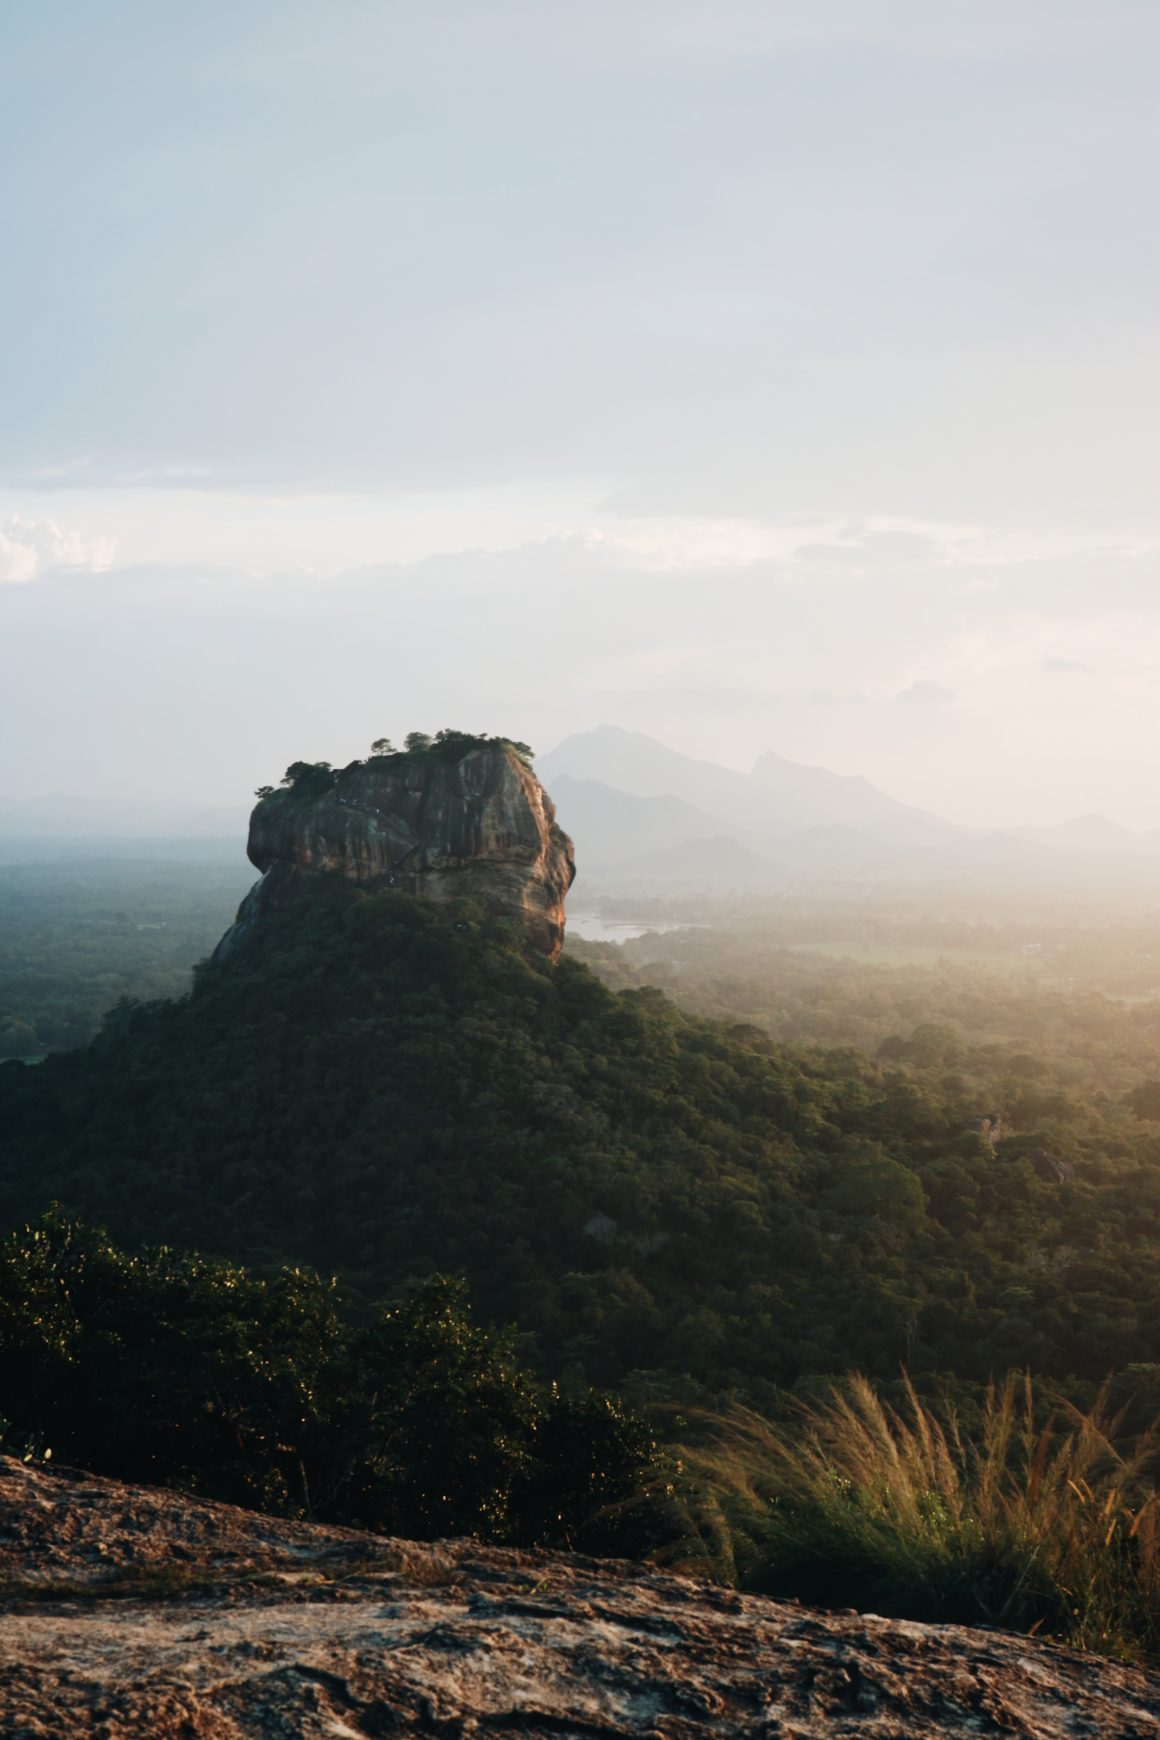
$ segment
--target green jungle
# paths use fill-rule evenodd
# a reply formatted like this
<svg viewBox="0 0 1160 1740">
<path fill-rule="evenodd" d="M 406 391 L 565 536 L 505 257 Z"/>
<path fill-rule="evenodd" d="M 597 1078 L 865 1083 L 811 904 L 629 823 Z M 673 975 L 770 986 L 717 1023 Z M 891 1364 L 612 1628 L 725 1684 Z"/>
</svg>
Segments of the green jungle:
<svg viewBox="0 0 1160 1740">
<path fill-rule="evenodd" d="M 556 969 L 526 954 L 520 929 L 463 902 L 444 907 L 323 877 L 242 955 L 188 968 L 225 926 L 238 891 L 236 869 L 172 878 L 162 893 L 174 935 L 144 929 L 157 881 L 126 865 L 85 894 L 73 872 L 33 891 L 0 867 L 0 902 L 19 915 L 4 995 L 10 1060 L 1 1064 L 0 1404 L 7 1448 L 276 1510 L 421 1536 L 452 1532 L 633 1554 L 820 1603 L 1025 1627 L 1133 1659 L 1159 1659 L 1160 1579 L 1154 1420 L 1160 1406 L 1160 1003 L 1150 991 L 1156 922 L 1111 929 L 1064 915 L 1026 952 L 1024 921 L 922 916 L 883 895 L 874 911 L 803 914 L 752 902 L 619 947 L 574 942 Z M 92 1043 L 70 1051 L 101 991 L 115 993 Z M 888 961 L 842 952 L 847 933 L 876 939 Z M 62 911 L 75 926 L 76 950 L 60 945 Z"/>
</svg>

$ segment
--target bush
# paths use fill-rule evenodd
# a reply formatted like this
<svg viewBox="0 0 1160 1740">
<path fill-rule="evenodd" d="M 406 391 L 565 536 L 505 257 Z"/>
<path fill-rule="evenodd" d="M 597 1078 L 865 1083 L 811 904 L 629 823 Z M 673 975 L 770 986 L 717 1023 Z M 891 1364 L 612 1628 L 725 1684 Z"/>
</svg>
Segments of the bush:
<svg viewBox="0 0 1160 1740">
<path fill-rule="evenodd" d="M 1012 1378 L 989 1390 L 975 1430 L 965 1431 L 950 1408 L 936 1412 L 905 1380 L 898 1408 L 888 1405 L 865 1378 L 853 1375 L 779 1425 L 744 1410 L 708 1423 L 707 1441 L 683 1452 L 690 1476 L 684 1553 L 721 1573 L 767 1593 L 931 1622 L 983 1623 L 1052 1636 L 1076 1646 L 1145 1662 L 1160 1659 L 1160 1539 L 1153 1474 L 1160 1442 L 1153 1426 L 1125 1445 L 1118 1441 L 1123 1417 L 1110 1412 L 1106 1389 L 1088 1412 L 1037 1396 L 1030 1378 Z"/>
<path fill-rule="evenodd" d="M 231 1264 L 157 1249 L 130 1256 L 103 1233 L 54 1211 L 0 1243 L 0 1389 L 7 1418 L 3 1442 L 17 1455 L 32 1451 L 118 1478 L 164 1484 L 283 1515 L 309 1516 L 418 1537 L 467 1532 L 488 1540 L 555 1543 L 582 1536 L 593 1549 L 622 1547 L 616 1510 L 643 1492 L 656 1462 L 655 1446 L 642 1422 L 596 1391 L 566 1399 L 534 1379 L 516 1357 L 512 1336 L 472 1323 L 464 1284 L 437 1276 L 361 1325 L 353 1324 L 333 1284 L 308 1271 L 285 1269 L 261 1279 Z"/>
<path fill-rule="evenodd" d="M 296 761 L 287 768 L 280 782 L 281 787 L 291 790 L 296 797 L 312 798 L 321 796 L 335 784 L 338 776 L 330 763 L 323 761 L 312 763 L 304 761 Z M 260 788 L 258 795 L 262 800 L 267 795 L 272 795 L 269 788 Z"/>
</svg>

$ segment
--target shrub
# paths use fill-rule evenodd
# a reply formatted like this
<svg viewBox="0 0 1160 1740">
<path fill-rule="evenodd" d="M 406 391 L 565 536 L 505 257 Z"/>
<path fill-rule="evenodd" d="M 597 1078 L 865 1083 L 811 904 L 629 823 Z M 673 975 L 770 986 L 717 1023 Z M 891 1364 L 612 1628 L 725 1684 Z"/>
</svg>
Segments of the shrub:
<svg viewBox="0 0 1160 1740">
<path fill-rule="evenodd" d="M 794 1419 L 778 1425 L 745 1410 L 707 1422 L 706 1441 L 683 1452 L 690 1479 L 684 1555 L 763 1592 L 932 1622 L 984 1623 L 1050 1635 L 1079 1647 L 1140 1661 L 1160 1658 L 1160 1537 L 1153 1474 L 1160 1443 L 1154 1426 L 1121 1444 L 1122 1416 L 1111 1412 L 1106 1387 L 1088 1412 L 1037 1395 L 1030 1378 L 1011 1377 L 989 1390 L 975 1429 L 963 1429 L 952 1408 L 932 1408 L 905 1379 L 899 1406 L 890 1406 L 864 1377 L 852 1375 L 818 1402 L 797 1404 Z"/>
<path fill-rule="evenodd" d="M 644 1422 L 597 1391 L 564 1398 L 521 1365 L 512 1335 L 473 1322 L 463 1282 L 435 1276 L 359 1324 L 333 1283 L 309 1271 L 284 1268 L 261 1278 L 229 1263 L 158 1249 L 126 1254 L 105 1233 L 54 1210 L 0 1242 L 0 1439 L 11 1454 L 44 1455 L 124 1479 L 163 1484 L 279 1514 L 318 1518 L 419 1537 L 456 1533 L 530 1544 L 582 1539 L 595 1550 L 622 1548 L 639 1523 L 629 1512 L 656 1466 L 656 1451 Z"/>
</svg>

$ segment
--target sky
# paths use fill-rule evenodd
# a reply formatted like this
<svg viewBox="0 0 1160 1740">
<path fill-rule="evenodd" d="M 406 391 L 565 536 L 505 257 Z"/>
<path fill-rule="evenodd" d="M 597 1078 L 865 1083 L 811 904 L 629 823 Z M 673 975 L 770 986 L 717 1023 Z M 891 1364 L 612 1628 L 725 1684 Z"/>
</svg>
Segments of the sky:
<svg viewBox="0 0 1160 1740">
<path fill-rule="evenodd" d="M 974 826 L 1052 821 L 1095 810 L 1133 827 L 1160 827 L 1160 501 L 1158 497 L 1160 6 L 1107 0 L 614 0 L 330 0 L 330 4 L 0 0 L 0 798 L 59 793 L 239 803 L 294 758 L 348 760 L 377 736 L 445 725 L 513 734 L 545 750 L 568 733 L 610 721 L 739 768 L 766 750 L 871 778 L 902 799 Z"/>
</svg>

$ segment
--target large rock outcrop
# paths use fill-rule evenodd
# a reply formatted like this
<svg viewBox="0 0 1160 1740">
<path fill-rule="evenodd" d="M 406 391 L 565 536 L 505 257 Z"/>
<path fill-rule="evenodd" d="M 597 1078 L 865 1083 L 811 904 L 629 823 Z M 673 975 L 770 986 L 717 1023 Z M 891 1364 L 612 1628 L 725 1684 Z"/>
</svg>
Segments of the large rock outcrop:
<svg viewBox="0 0 1160 1740">
<path fill-rule="evenodd" d="M 1015 1635 L 800 1609 L 621 1562 L 483 1548 L 470 1540 L 419 1545 L 269 1519 L 223 1506 L 0 1458 L 0 1735 L 21 1740 L 258 1740 L 262 1737 L 491 1736 L 496 1740 L 711 1740 L 981 1740 L 1156 1740 L 1160 1735 L 1160 1678 Z"/>
<path fill-rule="evenodd" d="M 483 741 L 459 754 L 435 747 L 425 752 L 378 756 L 335 773 L 307 771 L 294 786 L 275 791 L 258 802 L 250 820 L 248 856 L 264 876 L 242 903 L 236 923 L 219 944 L 218 957 L 232 955 L 271 906 L 296 897 L 308 879 L 325 872 L 338 873 L 370 888 L 393 887 L 440 903 L 467 896 L 495 913 L 519 919 L 532 946 L 557 960 L 564 936 L 564 899 L 575 873 L 571 840 L 556 825 L 554 807 L 529 765 L 513 748 L 499 741 Z"/>
</svg>

